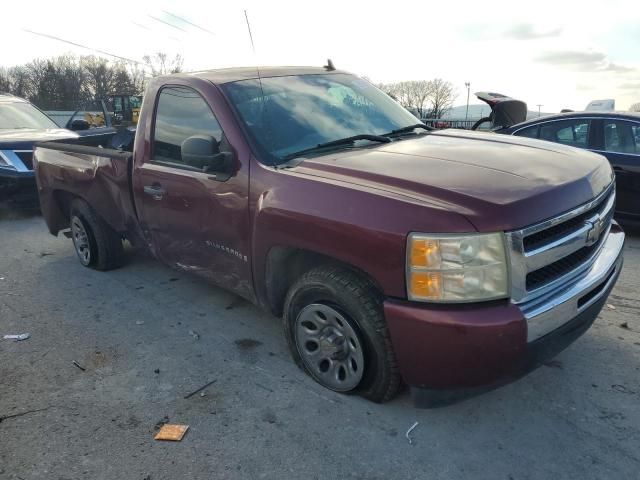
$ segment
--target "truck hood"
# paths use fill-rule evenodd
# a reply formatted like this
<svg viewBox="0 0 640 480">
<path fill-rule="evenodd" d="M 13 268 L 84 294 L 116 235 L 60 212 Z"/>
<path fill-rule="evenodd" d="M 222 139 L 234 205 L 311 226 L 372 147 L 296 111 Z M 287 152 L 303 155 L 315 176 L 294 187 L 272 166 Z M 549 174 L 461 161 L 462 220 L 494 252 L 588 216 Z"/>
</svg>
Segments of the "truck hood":
<svg viewBox="0 0 640 480">
<path fill-rule="evenodd" d="M 36 142 L 79 138 L 78 134 L 72 131 L 65 129 L 16 129 L 12 130 L 4 129 L 0 129 L 0 149 L 13 149 L 16 144 L 22 147 L 32 144 Z"/>
<path fill-rule="evenodd" d="M 373 147 L 346 152 L 342 151 L 307 159 L 292 169 L 299 174 L 320 177 L 332 181 L 358 185 L 403 196 L 463 215 L 480 231 L 503 231 L 521 228 L 555 216 L 591 200 L 608 186 L 615 177 L 605 157 L 587 151 L 548 142 L 489 133 L 445 130 Z"/>
</svg>

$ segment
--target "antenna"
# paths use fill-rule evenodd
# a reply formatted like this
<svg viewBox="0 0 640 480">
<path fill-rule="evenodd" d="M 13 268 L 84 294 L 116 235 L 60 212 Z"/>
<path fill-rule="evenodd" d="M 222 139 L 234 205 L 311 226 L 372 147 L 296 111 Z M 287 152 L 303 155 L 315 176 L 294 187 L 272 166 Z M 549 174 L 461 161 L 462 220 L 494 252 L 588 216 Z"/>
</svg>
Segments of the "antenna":
<svg viewBox="0 0 640 480">
<path fill-rule="evenodd" d="M 245 8 L 244 13 L 246 22 L 255 59 L 256 59 L 256 69 L 260 87 L 261 92 L 262 112 L 262 120 L 264 124 L 264 114 L 266 107 L 263 85 L 262 84 L 260 70 L 257 59 L 257 55 L 253 38 L 249 20 L 247 11 Z M 277 166 L 274 159 L 273 167 L 277 169 Z M 266 128 L 269 129 L 269 125 L 267 122 Z"/>
<path fill-rule="evenodd" d="M 327 66 L 326 64 L 323 68 L 328 71 L 335 71 L 336 69 L 331 59 L 328 59 L 327 62 Z"/>
<path fill-rule="evenodd" d="M 261 90 L 262 96 L 263 104 L 264 106 L 264 93 L 261 80 L 260 68 L 259 68 L 257 59 L 257 55 L 254 42 L 248 17 L 247 11 L 245 8 L 244 13 L 249 35 L 252 48 L 256 62 L 256 66 L 257 74 Z"/>
</svg>

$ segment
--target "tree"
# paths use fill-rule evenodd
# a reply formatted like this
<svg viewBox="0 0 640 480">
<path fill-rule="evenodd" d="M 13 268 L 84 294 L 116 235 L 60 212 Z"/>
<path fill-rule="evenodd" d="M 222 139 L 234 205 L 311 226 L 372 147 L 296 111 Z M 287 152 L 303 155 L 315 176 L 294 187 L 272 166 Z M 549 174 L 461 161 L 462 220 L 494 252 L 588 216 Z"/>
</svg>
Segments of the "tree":
<svg viewBox="0 0 640 480">
<path fill-rule="evenodd" d="M 87 87 L 93 98 L 103 99 L 112 93 L 112 88 L 114 76 L 114 72 L 106 59 L 100 57 L 90 56 L 82 58 L 83 67 L 87 74 Z"/>
<path fill-rule="evenodd" d="M 141 95 L 144 93 L 145 85 L 145 70 L 139 64 L 133 63 L 128 63 L 125 67 L 132 84 L 133 90 L 135 95 Z"/>
<path fill-rule="evenodd" d="M 12 84 L 9 72 L 6 68 L 0 68 L 0 93 L 6 93 L 10 92 L 12 88 Z"/>
<path fill-rule="evenodd" d="M 8 68 L 0 68 L 0 90 L 26 98 L 44 110 L 72 110 L 81 107 L 92 99 L 103 99 L 113 94 L 138 95 L 144 93 L 145 69 L 140 63 L 130 62 L 114 62 L 101 57 L 91 56 L 83 56 L 79 57 L 67 55 L 46 59 L 37 59 L 27 64 Z M 149 64 L 153 65 L 157 74 L 181 71 L 182 59 L 179 55 L 172 59 L 163 53 L 158 53 L 152 58 L 147 56 Z"/>
<path fill-rule="evenodd" d="M 124 64 L 117 64 L 114 69 L 114 73 L 112 79 L 111 92 L 115 94 L 134 95 L 138 93 L 136 87 L 132 78 L 129 74 Z"/>
<path fill-rule="evenodd" d="M 424 118 L 428 117 L 428 108 L 430 97 L 432 94 L 432 89 L 431 82 L 422 80 L 423 81 L 406 81 L 399 84 L 400 88 L 399 92 L 400 96 L 409 107 L 412 107 L 419 118 Z"/>
<path fill-rule="evenodd" d="M 58 74 L 59 101 L 63 108 L 75 109 L 81 104 L 86 102 L 90 97 L 86 87 L 87 75 L 81 64 L 77 58 L 72 56 L 63 56 L 57 58 L 54 64 Z"/>
<path fill-rule="evenodd" d="M 377 87 L 399 102 L 402 106 L 413 113 L 420 118 L 439 118 L 450 109 L 456 97 L 457 96 L 451 83 L 440 79 L 433 80 L 405 81 L 386 84 L 378 84 Z"/>
<path fill-rule="evenodd" d="M 182 71 L 183 59 L 181 55 L 177 54 L 171 60 L 166 53 L 158 52 L 152 56 L 146 55 L 143 58 L 144 63 L 151 69 L 152 76 L 165 75 L 171 73 L 178 73 Z"/>
<path fill-rule="evenodd" d="M 430 81 L 429 108 L 429 112 L 428 117 L 433 118 L 440 118 L 452 107 L 453 103 L 457 97 L 457 94 L 451 82 L 438 78 Z"/>
<path fill-rule="evenodd" d="M 421 118 L 425 118 L 429 110 L 429 100 L 432 87 L 430 81 L 404 81 L 395 83 L 376 85 L 382 90 L 398 102 L 404 107 L 416 115 Z"/>
<path fill-rule="evenodd" d="M 28 70 L 26 66 L 17 66 L 9 69 L 8 73 L 10 82 L 10 93 L 27 99 L 31 91 L 31 81 Z"/>
<path fill-rule="evenodd" d="M 38 59 L 33 61 L 27 65 L 27 69 L 30 82 L 30 91 L 28 96 L 29 100 L 36 104 L 41 108 L 47 110 L 59 108 L 59 90 L 60 84 L 54 64 L 51 60 L 42 60 Z"/>
</svg>

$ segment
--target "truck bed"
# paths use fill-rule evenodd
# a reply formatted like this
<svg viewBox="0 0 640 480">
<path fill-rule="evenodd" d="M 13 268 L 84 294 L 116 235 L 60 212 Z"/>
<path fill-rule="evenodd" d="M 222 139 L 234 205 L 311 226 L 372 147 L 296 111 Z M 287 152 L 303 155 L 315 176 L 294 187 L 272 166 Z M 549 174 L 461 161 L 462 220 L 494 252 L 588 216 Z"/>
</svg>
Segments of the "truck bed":
<svg viewBox="0 0 640 480">
<path fill-rule="evenodd" d="M 117 150 L 86 146 L 57 141 L 36 143 L 34 151 L 34 164 L 41 204 L 42 212 L 50 232 L 55 235 L 69 227 L 69 207 L 72 200 L 77 197 L 85 199 L 114 230 L 125 235 L 131 226 L 136 225 L 136 212 L 132 194 L 131 174 L 133 153 Z"/>
</svg>

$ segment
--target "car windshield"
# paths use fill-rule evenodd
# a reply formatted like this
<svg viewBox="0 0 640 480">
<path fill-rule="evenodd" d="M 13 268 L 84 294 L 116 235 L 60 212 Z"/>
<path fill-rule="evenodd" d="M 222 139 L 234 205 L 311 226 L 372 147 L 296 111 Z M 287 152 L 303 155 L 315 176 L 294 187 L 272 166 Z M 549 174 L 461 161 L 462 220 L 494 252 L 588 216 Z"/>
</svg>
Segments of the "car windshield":
<svg viewBox="0 0 640 480">
<path fill-rule="evenodd" d="M 0 129 L 48 129 L 59 128 L 52 120 L 39 110 L 29 103 L 21 102 L 2 102 L 0 105 Z"/>
<path fill-rule="evenodd" d="M 223 88 L 238 112 L 253 138 L 262 150 L 272 157 L 272 163 L 280 163 L 288 155 L 325 143 L 362 134 L 379 135 L 417 123 L 417 118 L 367 81 L 349 74 L 321 74 L 317 75 L 299 75 L 247 80 L 224 84 Z"/>
</svg>

